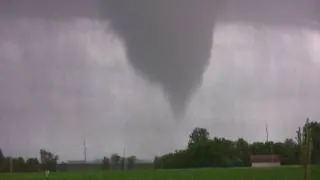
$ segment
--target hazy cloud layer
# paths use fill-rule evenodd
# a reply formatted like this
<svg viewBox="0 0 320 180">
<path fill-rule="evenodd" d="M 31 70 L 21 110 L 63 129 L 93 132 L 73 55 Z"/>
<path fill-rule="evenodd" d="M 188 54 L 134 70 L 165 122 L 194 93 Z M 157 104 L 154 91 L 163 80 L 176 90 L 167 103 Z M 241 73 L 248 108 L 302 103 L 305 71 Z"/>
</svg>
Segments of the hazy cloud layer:
<svg viewBox="0 0 320 180">
<path fill-rule="evenodd" d="M 234 139 L 241 136 L 249 140 L 265 140 L 264 124 L 268 122 L 271 140 L 280 140 L 294 135 L 297 126 L 301 124 L 307 116 L 314 120 L 319 120 L 320 62 L 320 34 L 318 30 L 296 26 L 253 26 L 248 23 L 216 23 L 210 64 L 204 74 L 202 86 L 196 91 L 187 108 L 185 119 L 182 124 L 174 121 L 168 104 L 160 86 L 149 82 L 137 75 L 126 58 L 124 44 L 111 32 L 109 23 L 98 19 L 89 17 L 73 17 L 67 20 L 60 18 L 47 19 L 37 16 L 12 16 L 0 19 L 0 145 L 6 154 L 29 156 L 37 156 L 40 148 L 44 147 L 59 154 L 64 159 L 82 159 L 82 141 L 86 137 L 88 148 L 88 158 L 93 159 L 116 152 L 121 153 L 125 146 L 129 154 L 135 154 L 139 157 L 147 158 L 185 146 L 188 133 L 196 126 L 203 126 L 210 130 L 211 135 L 228 137 Z M 98 8 L 93 4 L 91 8 L 93 15 Z M 229 4 L 229 8 L 234 6 Z"/>
</svg>

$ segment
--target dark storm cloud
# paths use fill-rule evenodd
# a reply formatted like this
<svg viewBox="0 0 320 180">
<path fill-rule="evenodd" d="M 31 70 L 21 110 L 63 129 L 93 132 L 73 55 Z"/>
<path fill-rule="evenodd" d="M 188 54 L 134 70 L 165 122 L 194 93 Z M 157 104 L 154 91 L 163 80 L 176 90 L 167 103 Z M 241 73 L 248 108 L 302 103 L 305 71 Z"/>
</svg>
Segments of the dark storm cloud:
<svg viewBox="0 0 320 180">
<path fill-rule="evenodd" d="M 274 0 L 268 1 L 242 0 L 241 1 L 231 0 L 224 1 L 218 0 L 182 0 L 178 1 L 164 0 L 138 0 L 132 1 L 116 0 L 94 1 L 94 3 L 84 0 L 74 1 L 70 0 L 46 1 L 37 0 L 27 1 L 7 0 L 2 2 L 1 17 L 13 17 L 50 18 L 65 20 L 76 18 L 90 18 L 110 20 L 115 30 L 121 37 L 124 41 L 126 46 L 128 59 L 136 70 L 149 80 L 161 84 L 168 97 L 173 110 L 178 115 L 183 113 L 190 96 L 201 83 L 203 73 L 207 66 L 212 44 L 212 38 L 214 27 L 214 22 L 226 23 L 235 22 L 248 23 L 262 25 L 293 26 L 299 26 L 318 27 L 317 18 L 319 13 L 318 6 L 314 0 L 308 0 L 308 3 L 300 3 L 290 0 L 284 0 L 278 1 Z M 251 7 L 251 11 L 246 10 Z M 282 9 L 278 7 L 287 7 Z M 96 6 L 97 2 L 99 7 Z"/>
<path fill-rule="evenodd" d="M 150 80 L 161 84 L 166 93 L 176 117 L 183 114 L 191 94 L 201 85 L 202 77 L 208 63 L 212 45 L 212 39 L 215 21 L 226 22 L 249 22 L 253 24 L 261 24 L 301 26 L 314 25 L 311 23 L 316 17 L 316 12 L 314 8 L 311 3 L 292 3 L 292 0 L 273 0 L 273 2 L 267 1 L 244 0 L 240 1 L 231 0 L 227 1 L 211 0 L 183 0 L 179 1 L 165 0 L 160 1 L 152 0 L 138 0 L 132 1 L 109 0 L 102 1 L 101 10 L 103 17 L 110 20 L 115 30 L 123 39 L 126 45 L 128 59 L 136 70 L 141 73 Z M 252 7 L 253 11 L 247 11 L 248 7 Z M 286 6 L 285 11 L 278 8 Z M 309 13 L 297 13 L 309 11 L 314 10 Z"/>
<path fill-rule="evenodd" d="M 77 18 L 96 18 L 99 13 L 96 5 L 98 0 L 89 1 L 87 0 L 29 0 L 25 1 L 15 0 L 2 0 L 1 2 L 0 11 L 1 19 L 6 18 L 42 18 L 59 20 L 65 20 Z"/>
<path fill-rule="evenodd" d="M 190 4 L 188 1 L 195 3 L 199 2 L 198 6 L 205 1 L 215 5 L 209 8 L 215 8 L 214 11 L 217 12 L 215 18 L 217 22 L 228 23 L 238 23 L 257 24 L 283 26 L 319 28 L 320 14 L 320 4 L 318 0 L 305 0 L 302 2 L 298 0 L 218 0 L 176 0 L 169 3 L 175 4 L 178 3 Z M 141 13 L 146 13 L 144 7 L 149 8 L 151 14 L 151 4 L 167 4 L 159 0 L 152 0 L 148 1 L 144 0 L 147 4 L 140 0 L 131 1 L 121 0 L 66 0 L 30 0 L 26 1 L 16 0 L 2 0 L 0 8 L 0 18 L 16 17 L 47 18 L 61 19 L 64 20 L 72 18 L 101 18 L 100 10 L 105 13 L 105 8 L 112 7 L 115 3 L 129 9 L 133 6 L 139 6 L 137 10 L 141 7 Z M 163 12 L 168 12 L 167 10 Z"/>
<path fill-rule="evenodd" d="M 227 23 L 242 23 L 249 24 L 273 26 L 292 27 L 298 27 L 319 28 L 319 18 L 320 8 L 318 0 L 304 0 L 303 2 L 299 0 L 225 0 L 223 4 L 220 12 L 218 17 L 220 22 Z"/>
<path fill-rule="evenodd" d="M 102 2 L 102 15 L 111 21 L 111 23 L 115 30 L 123 39 L 126 45 L 127 55 L 130 62 L 134 68 L 148 79 L 162 85 L 171 105 L 175 117 L 179 117 L 184 114 L 185 107 L 193 91 L 201 85 L 203 74 L 209 61 L 212 43 L 214 23 L 215 1 L 209 0 L 202 0 L 198 1 L 190 0 L 177 1 L 167 0 L 158 1 L 151 0 L 121 1 L 117 0 L 107 0 Z"/>
</svg>

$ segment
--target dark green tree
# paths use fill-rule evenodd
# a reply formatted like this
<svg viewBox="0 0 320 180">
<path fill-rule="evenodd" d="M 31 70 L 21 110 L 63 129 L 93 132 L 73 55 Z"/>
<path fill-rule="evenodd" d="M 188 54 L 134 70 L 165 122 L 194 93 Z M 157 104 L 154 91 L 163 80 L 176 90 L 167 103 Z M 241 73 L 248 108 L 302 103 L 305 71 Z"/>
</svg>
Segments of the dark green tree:
<svg viewBox="0 0 320 180">
<path fill-rule="evenodd" d="M 113 155 L 112 153 L 110 160 L 111 160 L 112 168 L 118 168 L 119 167 L 121 158 L 118 154 L 114 153 Z"/>
<path fill-rule="evenodd" d="M 304 171 L 304 180 L 308 180 L 309 176 L 309 165 L 311 157 L 312 149 L 312 134 L 311 127 L 309 121 L 309 119 L 307 119 L 304 126 L 303 125 L 302 132 L 301 131 L 299 127 L 299 130 L 297 132 L 297 138 L 300 149 L 300 161 Z"/>
<path fill-rule="evenodd" d="M 279 155 L 281 158 L 281 162 L 283 165 L 298 164 L 299 162 L 298 154 L 299 148 L 297 143 L 292 139 L 286 139 L 283 143 L 281 142 L 275 143 L 274 146 L 274 153 Z"/>
<path fill-rule="evenodd" d="M 23 172 L 27 171 L 26 165 L 24 159 L 21 157 L 17 157 L 19 158 L 13 158 L 12 161 L 13 172 Z"/>
<path fill-rule="evenodd" d="M 312 147 L 311 162 L 312 164 L 316 164 L 320 165 L 320 122 L 309 122 L 310 130 L 311 131 Z"/>
<path fill-rule="evenodd" d="M 0 149 L 0 171 L 1 173 L 1 168 L 3 165 L 5 158 L 3 154 L 1 147 Z"/>
<path fill-rule="evenodd" d="M 163 168 L 163 164 L 162 161 L 163 163 L 163 158 L 161 157 L 156 156 L 153 161 L 153 164 L 155 169 L 159 169 Z"/>
<path fill-rule="evenodd" d="M 40 164 L 37 158 L 28 158 L 26 161 L 27 171 L 31 172 L 35 172 L 39 171 L 40 165 Z"/>
<path fill-rule="evenodd" d="M 0 163 L 2 159 L 3 161 L 4 157 L 1 147 L 0 150 Z"/>
<path fill-rule="evenodd" d="M 9 172 L 10 170 L 10 161 L 8 157 L 4 157 L 2 164 L 0 166 L 0 172 Z"/>
<path fill-rule="evenodd" d="M 40 159 L 42 167 L 45 170 L 56 171 L 57 167 L 58 156 L 44 149 L 41 149 L 40 152 Z"/>
<path fill-rule="evenodd" d="M 240 138 L 235 142 L 236 146 L 236 149 L 238 153 L 238 157 L 239 157 L 241 161 L 241 165 L 243 166 L 247 166 L 251 165 L 250 158 L 250 152 L 249 143 L 242 138 Z"/>
<path fill-rule="evenodd" d="M 105 157 L 104 157 L 102 161 L 102 169 L 105 170 L 109 170 L 110 168 L 110 162 L 109 158 Z"/>
<path fill-rule="evenodd" d="M 58 170 L 63 172 L 68 171 L 69 166 L 68 165 L 67 163 L 63 162 L 61 162 L 58 166 Z"/>
<path fill-rule="evenodd" d="M 252 155 L 266 155 L 275 154 L 274 150 L 275 146 L 275 143 L 273 141 L 269 141 L 267 142 L 255 142 L 250 145 L 250 151 Z"/>
<path fill-rule="evenodd" d="M 166 154 L 162 156 L 155 157 L 154 162 L 154 167 L 167 169 L 170 168 L 188 168 L 211 167 L 241 166 L 251 166 L 250 155 L 264 155 L 275 154 L 280 156 L 281 163 L 285 165 L 298 164 L 302 155 L 301 147 L 306 138 L 304 132 L 309 132 L 313 136 L 310 139 L 312 143 L 309 143 L 313 146 L 312 152 L 316 152 L 315 149 L 318 141 L 314 140 L 317 134 L 318 125 L 310 123 L 307 123 L 311 130 L 306 131 L 306 128 L 299 128 L 297 132 L 297 142 L 292 139 L 287 139 L 282 142 L 255 142 L 250 144 L 241 138 L 236 141 L 232 141 L 224 138 L 217 138 L 219 137 L 210 138 L 208 131 L 204 128 L 195 128 L 190 135 L 188 145 L 186 149 L 176 150 L 174 152 Z M 311 159 L 316 157 L 318 157 L 312 154 Z"/>
<path fill-rule="evenodd" d="M 209 140 L 209 132 L 206 130 L 208 129 L 196 127 L 192 132 L 189 137 L 189 141 L 188 146 L 189 147 L 195 144 Z"/>
<path fill-rule="evenodd" d="M 131 156 L 127 158 L 127 167 L 130 171 L 130 169 L 134 169 L 134 166 L 136 162 L 136 156 Z"/>
</svg>

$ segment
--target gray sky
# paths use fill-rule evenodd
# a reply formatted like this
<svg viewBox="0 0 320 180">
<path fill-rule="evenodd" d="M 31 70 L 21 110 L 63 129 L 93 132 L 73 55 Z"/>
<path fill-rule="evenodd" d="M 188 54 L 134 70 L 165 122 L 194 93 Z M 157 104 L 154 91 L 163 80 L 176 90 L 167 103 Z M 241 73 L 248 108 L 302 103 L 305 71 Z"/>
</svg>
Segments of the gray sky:
<svg viewBox="0 0 320 180">
<path fill-rule="evenodd" d="M 209 65 L 204 73 L 201 87 L 195 91 L 187 107 L 185 119 L 175 122 L 168 102 L 159 84 L 146 80 L 137 74 L 126 58 L 124 44 L 112 31 L 108 22 L 94 18 L 98 4 L 81 5 L 74 11 L 86 14 L 68 18 L 43 19 L 40 15 L 46 11 L 38 12 L 38 15 L 31 16 L 33 9 L 29 7 L 13 10 L 18 16 L 9 15 L 9 11 L 3 11 L 0 21 L 0 146 L 6 155 L 37 156 L 40 148 L 46 148 L 57 154 L 63 159 L 82 159 L 82 141 L 86 138 L 88 150 L 88 159 L 100 158 L 104 155 L 109 155 L 114 152 L 122 153 L 124 146 L 128 154 L 134 154 L 142 158 L 149 158 L 186 146 L 188 135 L 195 126 L 207 127 L 211 135 L 235 139 L 241 136 L 250 141 L 265 140 L 265 123 L 269 123 L 269 140 L 280 140 L 294 136 L 296 128 L 303 123 L 307 116 L 316 121 L 320 118 L 319 108 L 320 74 L 320 32 L 312 27 L 313 22 L 306 23 L 305 17 L 313 18 L 316 11 L 307 9 L 313 7 L 313 0 L 303 2 L 295 1 L 284 10 L 271 3 L 260 7 L 268 7 L 278 14 L 281 23 L 275 23 L 261 15 L 259 11 L 239 6 L 235 1 L 229 0 L 224 13 L 220 13 L 214 30 L 212 52 Z M 298 12 L 304 13 L 303 21 L 293 17 Z M 290 16 L 298 22 L 289 21 Z M 238 11 L 232 10 L 237 5 Z M 258 20 L 250 19 L 255 16 Z M 251 0 L 242 0 L 247 3 Z"/>
</svg>

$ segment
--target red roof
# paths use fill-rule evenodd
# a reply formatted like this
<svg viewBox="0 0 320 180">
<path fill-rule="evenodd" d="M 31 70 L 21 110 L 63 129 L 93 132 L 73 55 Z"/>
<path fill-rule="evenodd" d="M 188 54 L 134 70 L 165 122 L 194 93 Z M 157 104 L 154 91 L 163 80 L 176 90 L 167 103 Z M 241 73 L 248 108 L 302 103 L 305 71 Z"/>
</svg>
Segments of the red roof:
<svg viewBox="0 0 320 180">
<path fill-rule="evenodd" d="M 250 156 L 250 158 L 251 162 L 255 163 L 260 162 L 280 162 L 280 159 L 278 155 L 254 155 Z"/>
</svg>

